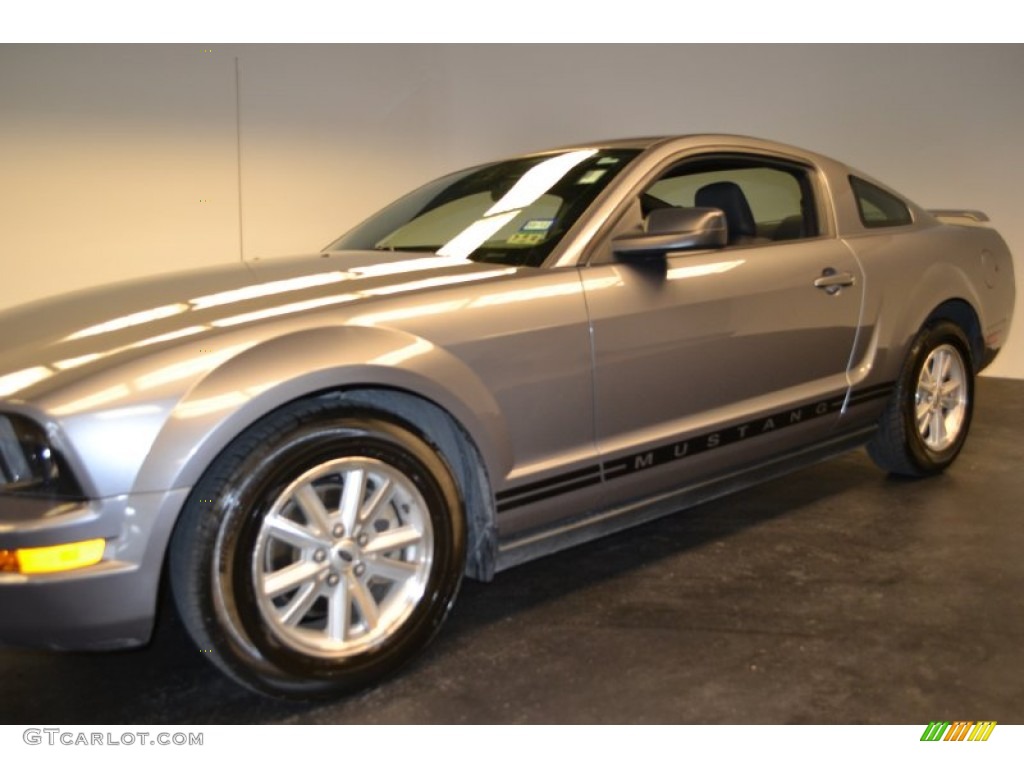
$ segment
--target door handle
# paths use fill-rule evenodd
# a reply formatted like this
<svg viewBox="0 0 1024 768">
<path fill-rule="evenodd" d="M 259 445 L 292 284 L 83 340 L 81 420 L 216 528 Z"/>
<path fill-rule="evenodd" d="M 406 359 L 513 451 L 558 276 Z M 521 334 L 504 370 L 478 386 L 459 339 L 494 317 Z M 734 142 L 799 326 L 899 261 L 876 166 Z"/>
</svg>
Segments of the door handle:
<svg viewBox="0 0 1024 768">
<path fill-rule="evenodd" d="M 848 287 L 855 284 L 855 279 L 854 275 L 848 272 L 839 272 L 833 268 L 829 267 L 823 270 L 821 276 L 814 281 L 814 287 L 824 289 L 827 294 L 831 295 L 835 295 L 844 287 Z"/>
</svg>

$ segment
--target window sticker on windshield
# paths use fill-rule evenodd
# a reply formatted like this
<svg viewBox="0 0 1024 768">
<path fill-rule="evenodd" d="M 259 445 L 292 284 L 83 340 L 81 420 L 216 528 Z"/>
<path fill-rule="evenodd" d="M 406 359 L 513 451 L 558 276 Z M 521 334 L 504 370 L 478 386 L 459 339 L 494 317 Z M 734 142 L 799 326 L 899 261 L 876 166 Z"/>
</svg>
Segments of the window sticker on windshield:
<svg viewBox="0 0 1024 768">
<path fill-rule="evenodd" d="M 606 173 L 606 169 L 594 169 L 586 173 L 578 180 L 577 184 L 582 185 L 587 185 L 595 183 Z"/>
<path fill-rule="evenodd" d="M 507 243 L 511 245 L 536 245 L 542 243 L 546 236 L 542 233 L 536 233 L 516 232 L 508 238 Z"/>
<path fill-rule="evenodd" d="M 550 230 L 554 223 L 554 219 L 529 219 L 520 227 L 520 232 L 536 232 L 545 233 Z"/>
<path fill-rule="evenodd" d="M 613 165 L 619 163 L 619 158 L 610 156 L 606 156 L 599 159 L 596 164 L 599 165 Z"/>
</svg>

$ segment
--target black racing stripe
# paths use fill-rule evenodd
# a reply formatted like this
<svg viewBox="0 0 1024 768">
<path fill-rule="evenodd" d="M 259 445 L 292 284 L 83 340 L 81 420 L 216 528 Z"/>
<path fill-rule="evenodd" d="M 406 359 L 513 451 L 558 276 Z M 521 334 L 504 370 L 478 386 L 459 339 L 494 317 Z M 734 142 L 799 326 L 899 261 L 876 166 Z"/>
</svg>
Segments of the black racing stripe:
<svg viewBox="0 0 1024 768">
<path fill-rule="evenodd" d="M 895 387 L 895 382 L 888 382 L 853 391 L 849 399 L 850 404 L 858 404 L 889 396 Z"/>
<path fill-rule="evenodd" d="M 615 479 L 623 475 L 628 474 L 631 470 L 628 460 L 622 460 L 613 467 L 606 468 L 604 476 L 606 481 Z"/>
<path fill-rule="evenodd" d="M 538 490 L 561 484 L 576 479 L 592 475 L 599 476 L 600 472 L 600 466 L 596 464 L 584 468 L 520 486 L 496 493 L 496 498 L 500 501 Z"/>
<path fill-rule="evenodd" d="M 496 493 L 497 511 L 501 512 L 577 490 L 603 481 L 609 481 L 640 471 L 649 469 L 793 426 L 838 412 L 848 400 L 844 393 L 776 412 L 772 414 L 722 426 L 701 434 L 663 444 L 625 456 L 620 456 L 602 463 Z M 896 382 L 887 382 L 855 390 L 849 397 L 849 404 L 856 405 L 889 396 Z"/>
<path fill-rule="evenodd" d="M 794 407 L 767 415 L 721 426 L 711 431 L 649 448 L 618 459 L 606 466 L 606 479 L 610 480 L 703 453 L 813 420 L 840 411 L 844 397 L 834 397 Z"/>
<path fill-rule="evenodd" d="M 601 478 L 599 474 L 594 475 L 552 488 L 534 493 L 498 501 L 496 510 L 500 513 L 528 504 L 557 496 L 562 494 L 581 489 L 588 486 L 595 485 L 601 482 Z"/>
</svg>

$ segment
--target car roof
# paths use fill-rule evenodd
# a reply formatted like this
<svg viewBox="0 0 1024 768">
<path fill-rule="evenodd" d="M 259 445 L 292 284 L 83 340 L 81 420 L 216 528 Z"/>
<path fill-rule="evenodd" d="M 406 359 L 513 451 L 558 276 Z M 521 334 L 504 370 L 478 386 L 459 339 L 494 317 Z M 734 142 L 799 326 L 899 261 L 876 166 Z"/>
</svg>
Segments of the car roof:
<svg viewBox="0 0 1024 768">
<path fill-rule="evenodd" d="M 747 147 L 754 151 L 774 151 L 803 156 L 810 158 L 830 159 L 810 150 L 773 140 L 738 134 L 716 133 L 694 133 L 692 134 L 664 135 L 620 138 L 578 143 L 547 150 L 545 151 L 561 151 L 599 147 L 605 149 L 634 149 L 643 150 L 663 144 L 675 144 L 681 149 L 691 146 L 695 147 L 721 145 Z"/>
</svg>

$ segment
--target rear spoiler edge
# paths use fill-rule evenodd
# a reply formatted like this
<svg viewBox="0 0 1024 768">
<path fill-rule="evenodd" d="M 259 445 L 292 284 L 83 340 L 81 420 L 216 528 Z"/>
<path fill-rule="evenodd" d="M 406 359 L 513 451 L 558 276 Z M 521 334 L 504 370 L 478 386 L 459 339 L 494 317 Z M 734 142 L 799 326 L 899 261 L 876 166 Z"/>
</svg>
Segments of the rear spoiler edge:
<svg viewBox="0 0 1024 768">
<path fill-rule="evenodd" d="M 945 223 L 958 224 L 973 224 L 986 223 L 990 221 L 989 217 L 984 213 L 978 210 L 960 209 L 929 209 L 927 212 L 934 217 Z"/>
</svg>

